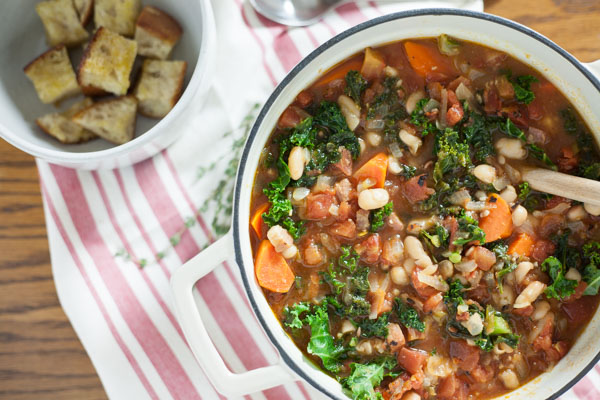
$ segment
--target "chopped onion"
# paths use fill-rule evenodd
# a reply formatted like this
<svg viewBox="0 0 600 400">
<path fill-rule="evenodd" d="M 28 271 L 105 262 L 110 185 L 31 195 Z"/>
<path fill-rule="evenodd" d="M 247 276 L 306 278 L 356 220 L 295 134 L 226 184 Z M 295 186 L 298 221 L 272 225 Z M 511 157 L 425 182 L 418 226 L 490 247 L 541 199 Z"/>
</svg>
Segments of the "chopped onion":
<svg viewBox="0 0 600 400">
<path fill-rule="evenodd" d="M 429 112 L 437 108 L 439 108 L 440 104 L 437 100 L 431 98 L 423 108 L 424 113 L 425 112 Z"/>
<path fill-rule="evenodd" d="M 486 202 L 482 201 L 469 201 L 465 204 L 464 208 L 467 210 L 474 211 L 481 211 L 486 209 Z"/>
<path fill-rule="evenodd" d="M 581 221 L 574 221 L 572 222 L 568 222 L 567 225 L 568 229 L 570 229 L 573 233 L 581 231 L 585 231 L 586 227 L 586 225 Z"/>
<path fill-rule="evenodd" d="M 465 85 L 461 82 L 456 89 L 455 93 L 459 101 L 460 100 L 464 100 L 473 99 L 474 97 L 472 92 L 468 89 L 466 85 Z"/>
<path fill-rule="evenodd" d="M 505 188 L 511 183 L 509 179 L 506 175 L 502 175 L 501 177 L 497 177 L 492 183 L 495 189 L 499 191 L 503 190 Z"/>
<path fill-rule="evenodd" d="M 454 265 L 454 267 L 458 270 L 462 272 L 469 273 L 473 271 L 477 268 L 477 264 L 474 260 L 470 259 L 464 261 L 462 261 Z"/>
<path fill-rule="evenodd" d="M 431 264 L 420 272 L 426 275 L 432 275 L 437 271 L 438 267 L 438 265 L 436 264 Z"/>
<path fill-rule="evenodd" d="M 461 190 L 454 192 L 449 198 L 450 203 L 454 205 L 463 205 L 471 200 L 471 197 L 468 191 L 464 189 L 461 189 Z"/>
<path fill-rule="evenodd" d="M 444 87 L 441 92 L 441 97 L 442 101 L 440 111 L 440 128 L 444 129 L 446 126 L 446 117 L 448 101 L 448 96 L 447 91 Z"/>
<path fill-rule="evenodd" d="M 549 214 L 562 214 L 570 208 L 570 204 L 565 202 L 560 203 L 551 209 L 545 210 L 544 213 Z"/>
<path fill-rule="evenodd" d="M 507 163 L 505 164 L 504 165 L 504 169 L 506 174 L 510 181 L 513 185 L 519 184 L 521 181 L 521 175 L 519 171 L 511 166 L 511 165 Z"/>
<path fill-rule="evenodd" d="M 332 204 L 328 210 L 331 215 L 336 216 L 338 215 L 339 206 L 335 204 Z"/>
<path fill-rule="evenodd" d="M 331 188 L 335 182 L 335 177 L 330 176 L 322 174 L 318 176 L 315 186 L 313 188 L 313 192 L 317 193 L 325 191 Z"/>
<path fill-rule="evenodd" d="M 479 313 L 475 313 L 471 315 L 470 315 L 469 319 L 460 323 L 468 330 L 471 335 L 476 336 L 480 334 L 483 330 L 483 322 L 480 314 Z"/>
<path fill-rule="evenodd" d="M 299 201 L 307 197 L 310 192 L 310 189 L 303 187 L 299 187 L 295 189 L 294 190 L 293 195 L 293 199 L 297 201 Z"/>
<path fill-rule="evenodd" d="M 481 71 L 474 68 L 471 68 L 468 72 L 468 74 L 467 75 L 470 80 L 473 81 L 485 75 L 485 73 Z"/>
<path fill-rule="evenodd" d="M 366 189 L 373 187 L 376 183 L 375 179 L 367 178 L 366 179 L 360 182 L 359 183 L 357 186 L 357 190 L 359 193 Z"/>
<path fill-rule="evenodd" d="M 365 128 L 368 130 L 381 130 L 385 127 L 385 123 L 383 119 L 371 119 L 366 121 Z"/>
<path fill-rule="evenodd" d="M 398 159 L 402 157 L 403 156 L 403 152 L 396 140 L 389 145 L 389 148 L 393 156 Z"/>
<path fill-rule="evenodd" d="M 408 113 L 410 114 L 414 111 L 419 100 L 424 99 L 425 95 L 424 91 L 420 90 L 415 92 L 414 92 L 409 95 L 406 101 L 406 105 L 405 106 Z"/>
<path fill-rule="evenodd" d="M 446 293 L 449 289 L 449 285 L 445 282 L 438 276 L 427 275 L 422 272 L 418 272 L 418 280 L 438 290 Z"/>
</svg>

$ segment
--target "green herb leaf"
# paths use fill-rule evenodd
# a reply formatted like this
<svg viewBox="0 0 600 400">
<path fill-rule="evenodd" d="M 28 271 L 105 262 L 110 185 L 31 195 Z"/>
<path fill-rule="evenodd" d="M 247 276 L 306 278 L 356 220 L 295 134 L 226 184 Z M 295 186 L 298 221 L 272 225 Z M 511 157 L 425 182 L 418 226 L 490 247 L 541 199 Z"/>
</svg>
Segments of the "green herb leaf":
<svg viewBox="0 0 600 400">
<path fill-rule="evenodd" d="M 376 232 L 382 228 L 385 224 L 385 218 L 391 214 L 393 210 L 393 202 L 390 202 L 381 208 L 374 210 L 370 211 L 370 218 L 371 223 L 370 230 L 372 232 Z"/>
<path fill-rule="evenodd" d="M 395 306 L 394 310 L 398 317 L 401 324 L 408 328 L 413 328 L 421 332 L 425 332 L 425 323 L 420 320 L 418 313 L 416 310 L 407 304 L 406 304 L 399 298 L 395 298 Z"/>
<path fill-rule="evenodd" d="M 285 306 L 283 312 L 284 321 L 284 325 L 293 329 L 299 329 L 303 327 L 303 322 L 299 315 L 310 310 L 310 304 L 307 302 L 299 302 L 290 307 L 291 306 Z"/>
<path fill-rule="evenodd" d="M 361 330 L 361 336 L 366 338 L 373 337 L 380 337 L 385 338 L 388 334 L 388 327 L 390 312 L 381 314 L 378 318 L 374 320 L 366 318 L 355 323 L 359 326 Z"/>
</svg>

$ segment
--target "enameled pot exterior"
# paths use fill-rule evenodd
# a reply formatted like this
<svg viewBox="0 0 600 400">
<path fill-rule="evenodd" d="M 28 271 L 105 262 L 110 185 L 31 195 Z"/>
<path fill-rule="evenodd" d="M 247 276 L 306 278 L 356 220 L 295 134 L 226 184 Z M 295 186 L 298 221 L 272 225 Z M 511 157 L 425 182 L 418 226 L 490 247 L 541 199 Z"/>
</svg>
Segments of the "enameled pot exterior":
<svg viewBox="0 0 600 400">
<path fill-rule="evenodd" d="M 295 67 L 276 89 L 263 108 L 250 134 L 244 150 L 237 175 L 232 229 L 227 235 L 184 265 L 175 273 L 172 282 L 179 319 L 191 347 L 203 368 L 218 390 L 227 395 L 241 395 L 251 391 L 265 389 L 292 379 L 303 379 L 331 398 L 346 399 L 338 382 L 321 371 L 303 355 L 286 333 L 270 308 L 255 278 L 253 260 L 248 226 L 252 188 L 260 154 L 280 115 L 300 91 L 309 86 L 320 74 L 341 61 L 365 48 L 408 38 L 433 37 L 443 33 L 505 51 L 540 71 L 564 93 L 583 116 L 596 137 L 600 138 L 600 109 L 595 105 L 600 104 L 600 82 L 590 71 L 600 75 L 600 63 L 583 65 L 551 41 L 519 24 L 486 14 L 458 10 L 434 9 L 393 14 L 363 23 L 335 37 L 321 46 Z M 206 333 L 194 304 L 191 292 L 195 282 L 221 262 L 233 256 L 240 268 L 246 292 L 256 315 L 266 333 L 281 355 L 280 364 L 242 374 L 232 374 L 224 365 Z M 527 384 L 499 399 L 527 398 L 532 400 L 555 399 L 585 374 L 600 358 L 600 342 L 596 341 L 600 330 L 600 316 L 597 312 L 587 328 L 567 355 L 550 372 L 542 374 Z"/>
</svg>

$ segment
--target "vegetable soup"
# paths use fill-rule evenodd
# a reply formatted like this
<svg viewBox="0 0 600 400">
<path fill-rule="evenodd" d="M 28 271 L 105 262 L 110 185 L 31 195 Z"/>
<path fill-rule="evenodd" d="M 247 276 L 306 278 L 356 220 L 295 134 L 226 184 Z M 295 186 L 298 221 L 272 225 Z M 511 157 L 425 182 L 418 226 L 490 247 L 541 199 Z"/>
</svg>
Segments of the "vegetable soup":
<svg viewBox="0 0 600 400">
<path fill-rule="evenodd" d="M 367 49 L 334 67 L 298 96 L 282 115 L 263 151 L 254 186 L 250 226 L 257 281 L 286 331 L 307 357 L 340 382 L 350 398 L 363 400 L 476 399 L 495 397 L 518 387 L 555 365 L 567 353 L 597 308 L 600 283 L 600 208 L 536 191 L 520 178 L 524 167 L 546 168 L 598 180 L 600 176 L 600 158 L 590 132 L 567 99 L 537 71 L 502 52 L 442 35 L 437 38 L 402 41 Z"/>
</svg>

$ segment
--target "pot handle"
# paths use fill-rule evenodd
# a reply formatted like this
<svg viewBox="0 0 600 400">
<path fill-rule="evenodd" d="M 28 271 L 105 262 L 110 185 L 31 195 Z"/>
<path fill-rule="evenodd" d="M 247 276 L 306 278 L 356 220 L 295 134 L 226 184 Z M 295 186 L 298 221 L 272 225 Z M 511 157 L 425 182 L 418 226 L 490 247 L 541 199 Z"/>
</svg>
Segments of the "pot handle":
<svg viewBox="0 0 600 400">
<path fill-rule="evenodd" d="M 206 249 L 192 258 L 175 271 L 171 279 L 171 287 L 174 297 L 177 316 L 189 345 L 203 370 L 218 392 L 226 396 L 240 396 L 274 387 L 295 380 L 281 363 L 240 373 L 233 373 L 228 369 L 210 338 L 199 313 L 193 295 L 193 289 L 197 281 L 209 273 L 216 267 L 234 255 L 233 236 L 230 230 L 226 235 L 219 239 Z"/>
<path fill-rule="evenodd" d="M 584 63 L 584 64 L 600 81 L 600 59 L 593 62 L 588 63 Z"/>
</svg>

